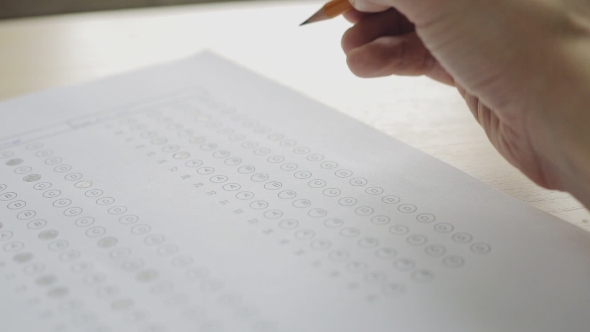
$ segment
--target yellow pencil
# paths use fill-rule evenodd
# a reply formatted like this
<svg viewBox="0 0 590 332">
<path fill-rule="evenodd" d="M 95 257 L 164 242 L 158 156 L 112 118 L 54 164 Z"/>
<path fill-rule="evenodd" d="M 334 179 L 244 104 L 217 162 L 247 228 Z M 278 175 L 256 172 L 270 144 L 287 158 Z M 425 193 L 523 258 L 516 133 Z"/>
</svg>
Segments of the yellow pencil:
<svg viewBox="0 0 590 332">
<path fill-rule="evenodd" d="M 332 0 L 324 5 L 321 9 L 300 25 L 304 25 L 310 23 L 330 19 L 340 15 L 352 9 L 353 8 L 349 1 L 350 0 Z"/>
</svg>

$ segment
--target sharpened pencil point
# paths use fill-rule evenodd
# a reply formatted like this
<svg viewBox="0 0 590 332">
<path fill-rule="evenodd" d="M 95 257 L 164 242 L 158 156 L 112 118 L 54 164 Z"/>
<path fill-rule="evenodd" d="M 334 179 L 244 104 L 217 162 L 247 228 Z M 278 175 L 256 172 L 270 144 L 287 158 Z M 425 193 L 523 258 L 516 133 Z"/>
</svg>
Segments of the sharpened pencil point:
<svg viewBox="0 0 590 332">
<path fill-rule="evenodd" d="M 300 26 L 315 22 L 325 20 L 330 18 L 325 14 L 325 13 L 323 9 L 321 9 L 313 15 L 311 17 L 301 24 L 300 25 Z"/>
<path fill-rule="evenodd" d="M 317 12 L 313 15 L 307 20 L 298 26 L 307 25 L 305 24 L 326 20 L 335 17 L 344 13 L 352 9 L 353 8 L 351 2 L 348 0 L 332 0 L 327 3 Z"/>
</svg>

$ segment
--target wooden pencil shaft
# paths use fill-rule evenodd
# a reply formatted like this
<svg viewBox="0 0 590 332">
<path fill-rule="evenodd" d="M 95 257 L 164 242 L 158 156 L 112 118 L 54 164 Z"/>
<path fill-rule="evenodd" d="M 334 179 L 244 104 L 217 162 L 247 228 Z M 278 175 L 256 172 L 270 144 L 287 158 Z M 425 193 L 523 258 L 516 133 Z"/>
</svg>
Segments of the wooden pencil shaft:
<svg viewBox="0 0 590 332">
<path fill-rule="evenodd" d="M 349 1 L 350 0 L 333 0 L 324 5 L 324 11 L 325 15 L 331 18 L 338 16 L 353 8 Z"/>
</svg>

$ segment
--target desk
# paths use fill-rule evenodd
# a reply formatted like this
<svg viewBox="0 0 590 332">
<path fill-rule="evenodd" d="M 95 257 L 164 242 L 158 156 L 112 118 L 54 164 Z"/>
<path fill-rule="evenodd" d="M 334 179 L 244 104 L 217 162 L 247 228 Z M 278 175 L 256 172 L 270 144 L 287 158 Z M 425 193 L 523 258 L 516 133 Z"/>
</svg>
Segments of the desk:
<svg viewBox="0 0 590 332">
<path fill-rule="evenodd" d="M 422 78 L 386 78 L 367 80 L 357 78 L 348 72 L 340 45 L 340 37 L 349 24 L 342 19 L 301 27 L 297 25 L 320 7 L 321 2 L 263 2 L 213 4 L 69 15 L 40 18 L 0 21 L 0 100 L 47 88 L 78 83 L 186 57 L 202 50 L 208 49 L 349 115 L 456 167 L 497 189 L 570 222 L 590 230 L 590 213 L 568 194 L 539 188 L 503 160 L 491 145 L 455 90 Z"/>
</svg>

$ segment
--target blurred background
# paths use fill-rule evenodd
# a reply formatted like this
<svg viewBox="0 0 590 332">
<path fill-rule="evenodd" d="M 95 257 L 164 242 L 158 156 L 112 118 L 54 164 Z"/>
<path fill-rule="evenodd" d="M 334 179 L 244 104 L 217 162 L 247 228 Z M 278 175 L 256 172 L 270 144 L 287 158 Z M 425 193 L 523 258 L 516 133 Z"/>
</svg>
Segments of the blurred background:
<svg viewBox="0 0 590 332">
<path fill-rule="evenodd" d="M 0 0 L 0 19 L 59 14 L 89 11 L 94 11 L 132 8 L 166 6 L 224 1 L 229 0 Z M 236 1 L 248 1 L 246 0 L 233 0 Z"/>
</svg>

